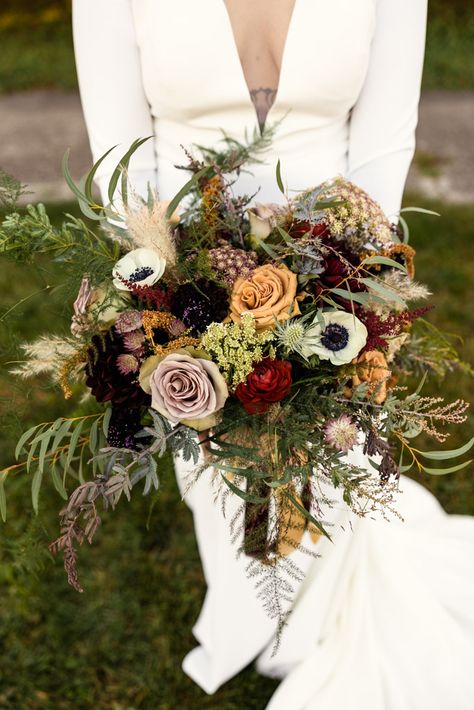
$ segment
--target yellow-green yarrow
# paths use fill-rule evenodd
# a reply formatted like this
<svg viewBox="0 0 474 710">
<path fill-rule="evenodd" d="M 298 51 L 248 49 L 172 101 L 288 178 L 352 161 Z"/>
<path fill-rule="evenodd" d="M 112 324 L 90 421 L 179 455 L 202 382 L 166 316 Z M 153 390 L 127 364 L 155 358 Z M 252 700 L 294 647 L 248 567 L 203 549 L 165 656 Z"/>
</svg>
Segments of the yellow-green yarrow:
<svg viewBox="0 0 474 710">
<path fill-rule="evenodd" d="M 207 329 L 202 338 L 201 345 L 217 365 L 224 377 L 230 389 L 234 390 L 240 383 L 244 381 L 253 369 L 254 364 L 260 361 L 265 357 L 275 357 L 275 349 L 270 343 L 275 337 L 271 331 L 256 331 L 251 314 L 244 314 L 240 323 L 212 323 Z"/>
</svg>

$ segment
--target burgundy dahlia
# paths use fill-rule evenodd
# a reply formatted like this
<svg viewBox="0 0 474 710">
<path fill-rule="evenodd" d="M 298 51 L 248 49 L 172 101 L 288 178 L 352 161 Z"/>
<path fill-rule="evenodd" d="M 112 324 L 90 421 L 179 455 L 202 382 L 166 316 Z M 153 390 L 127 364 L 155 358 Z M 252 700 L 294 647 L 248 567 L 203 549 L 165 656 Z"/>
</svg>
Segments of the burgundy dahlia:
<svg viewBox="0 0 474 710">
<path fill-rule="evenodd" d="M 96 335 L 92 337 L 92 345 L 88 351 L 88 362 L 86 368 L 86 383 L 98 402 L 110 401 L 117 406 L 122 405 L 131 408 L 149 404 L 150 398 L 140 387 L 135 373 L 122 374 L 118 365 L 120 356 L 125 352 L 124 344 L 122 338 L 109 332 L 103 337 Z"/>
<path fill-rule="evenodd" d="M 171 311 L 176 316 L 189 328 L 199 333 L 203 332 L 213 322 L 222 322 L 227 315 L 229 308 L 228 294 L 225 288 L 219 286 L 215 283 L 204 279 L 199 279 L 194 283 L 187 283 L 178 287 L 173 294 L 171 300 Z"/>
</svg>

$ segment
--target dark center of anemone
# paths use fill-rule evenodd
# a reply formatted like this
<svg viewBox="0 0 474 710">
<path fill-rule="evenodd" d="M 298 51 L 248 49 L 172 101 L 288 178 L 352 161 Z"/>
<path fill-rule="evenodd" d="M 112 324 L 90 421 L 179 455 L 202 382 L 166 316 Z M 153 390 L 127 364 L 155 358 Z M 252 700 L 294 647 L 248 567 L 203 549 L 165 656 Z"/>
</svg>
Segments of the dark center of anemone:
<svg viewBox="0 0 474 710">
<path fill-rule="evenodd" d="M 321 343 L 325 348 L 334 352 L 339 351 L 345 348 L 349 341 L 349 331 L 343 325 L 336 323 L 330 323 L 322 333 Z"/>
<path fill-rule="evenodd" d="M 135 283 L 143 280 L 152 275 L 154 272 L 153 268 L 148 266 L 143 266 L 145 267 L 140 267 L 134 270 L 129 276 L 127 280 L 132 283 Z"/>
</svg>

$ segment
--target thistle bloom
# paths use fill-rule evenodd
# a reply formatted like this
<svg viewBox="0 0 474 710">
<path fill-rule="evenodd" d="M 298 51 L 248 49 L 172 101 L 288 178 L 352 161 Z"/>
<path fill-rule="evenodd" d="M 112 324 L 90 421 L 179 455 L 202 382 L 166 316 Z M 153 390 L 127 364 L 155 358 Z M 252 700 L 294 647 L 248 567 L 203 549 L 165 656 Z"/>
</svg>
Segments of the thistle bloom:
<svg viewBox="0 0 474 710">
<path fill-rule="evenodd" d="M 113 284 L 118 290 L 129 291 L 130 289 L 126 282 L 142 286 L 151 286 L 159 280 L 165 271 L 166 263 L 165 259 L 156 252 L 146 248 L 139 248 L 129 252 L 116 263 L 113 269 Z"/>
<path fill-rule="evenodd" d="M 356 445 L 358 436 L 358 428 L 349 415 L 342 415 L 336 419 L 329 420 L 324 429 L 325 435 L 325 441 L 339 451 L 348 451 Z"/>
<path fill-rule="evenodd" d="M 353 314 L 342 311 L 334 310 L 324 312 L 320 311 L 313 323 L 306 331 L 300 350 L 303 357 L 308 358 L 312 355 L 316 355 L 322 360 L 328 360 L 333 364 L 339 366 L 351 362 L 360 352 L 366 344 L 368 334 L 366 326 Z"/>
</svg>

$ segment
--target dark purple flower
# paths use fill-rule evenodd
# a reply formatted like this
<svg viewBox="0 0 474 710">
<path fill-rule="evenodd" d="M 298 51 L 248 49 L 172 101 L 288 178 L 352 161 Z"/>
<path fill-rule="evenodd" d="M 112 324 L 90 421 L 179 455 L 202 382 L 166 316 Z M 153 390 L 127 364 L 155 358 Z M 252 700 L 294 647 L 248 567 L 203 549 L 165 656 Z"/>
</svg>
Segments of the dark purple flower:
<svg viewBox="0 0 474 710">
<path fill-rule="evenodd" d="M 183 284 L 176 289 L 171 299 L 171 311 L 176 316 L 188 327 L 199 333 L 203 333 L 210 323 L 223 321 L 229 310 L 228 294 L 225 288 L 219 286 L 215 283 L 204 279 L 200 279 L 196 282 Z"/>
</svg>

